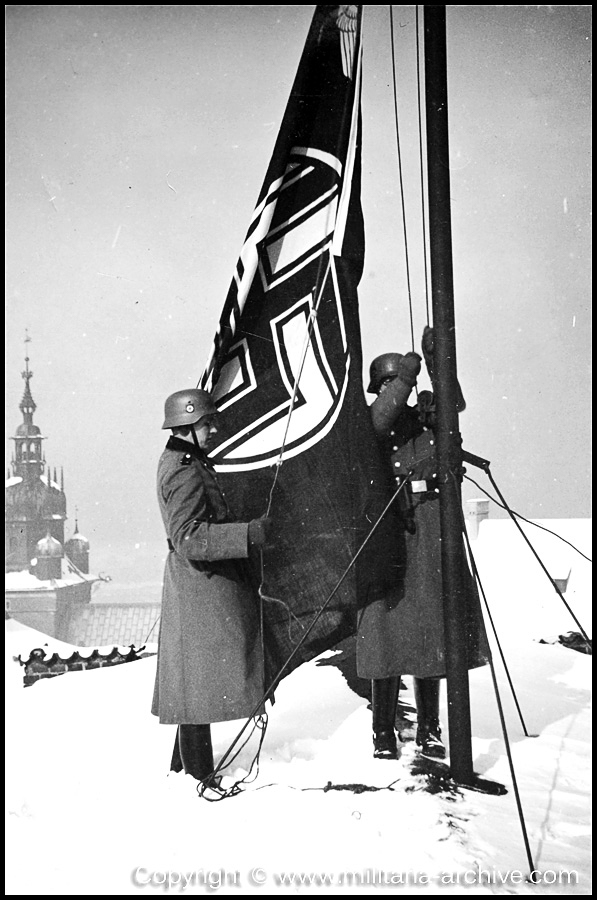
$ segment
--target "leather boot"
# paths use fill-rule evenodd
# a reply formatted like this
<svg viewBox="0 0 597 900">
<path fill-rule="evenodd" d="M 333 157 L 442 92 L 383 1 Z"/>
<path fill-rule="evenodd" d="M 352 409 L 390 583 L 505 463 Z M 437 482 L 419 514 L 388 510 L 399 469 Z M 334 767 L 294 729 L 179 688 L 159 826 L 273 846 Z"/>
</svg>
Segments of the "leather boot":
<svg viewBox="0 0 597 900">
<path fill-rule="evenodd" d="M 417 721 L 416 744 L 421 747 L 424 754 L 430 757 L 444 759 L 446 754 L 445 748 L 441 740 L 441 731 L 439 719 L 439 704 L 440 678 L 413 678 L 414 691 L 417 710 Z"/>
<path fill-rule="evenodd" d="M 398 751 L 395 730 L 395 719 L 400 681 L 398 677 L 371 680 L 372 694 L 372 720 L 374 751 L 374 758 L 381 759 L 398 759 Z"/>
<path fill-rule="evenodd" d="M 206 724 L 197 725 L 191 724 L 180 724 L 178 728 L 171 764 L 171 770 L 177 772 L 184 771 L 200 781 L 209 781 L 208 776 L 214 772 L 214 764 L 210 725 Z"/>
</svg>

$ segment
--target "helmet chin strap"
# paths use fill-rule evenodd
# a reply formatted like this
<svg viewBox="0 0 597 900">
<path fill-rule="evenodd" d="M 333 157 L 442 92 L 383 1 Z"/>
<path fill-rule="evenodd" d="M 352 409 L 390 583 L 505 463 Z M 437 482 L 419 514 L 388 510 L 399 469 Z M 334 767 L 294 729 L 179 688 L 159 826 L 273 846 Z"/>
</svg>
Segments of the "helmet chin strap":
<svg viewBox="0 0 597 900">
<path fill-rule="evenodd" d="M 195 448 L 198 454 L 201 455 L 203 452 L 200 447 L 196 433 L 195 426 L 195 422 L 190 426 L 192 435 Z"/>
</svg>

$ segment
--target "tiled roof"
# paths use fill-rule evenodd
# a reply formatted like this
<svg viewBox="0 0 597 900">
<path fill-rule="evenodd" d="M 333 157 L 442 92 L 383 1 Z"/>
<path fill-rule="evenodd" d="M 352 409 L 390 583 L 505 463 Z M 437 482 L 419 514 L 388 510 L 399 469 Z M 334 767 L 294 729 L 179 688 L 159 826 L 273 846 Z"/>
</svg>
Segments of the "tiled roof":
<svg viewBox="0 0 597 900">
<path fill-rule="evenodd" d="M 68 641 L 73 644 L 85 647 L 98 647 L 110 645 L 125 646 L 140 646 L 148 642 L 157 644 L 161 603 L 143 603 L 137 604 L 115 603 L 91 603 L 78 609 L 70 624 Z"/>
</svg>

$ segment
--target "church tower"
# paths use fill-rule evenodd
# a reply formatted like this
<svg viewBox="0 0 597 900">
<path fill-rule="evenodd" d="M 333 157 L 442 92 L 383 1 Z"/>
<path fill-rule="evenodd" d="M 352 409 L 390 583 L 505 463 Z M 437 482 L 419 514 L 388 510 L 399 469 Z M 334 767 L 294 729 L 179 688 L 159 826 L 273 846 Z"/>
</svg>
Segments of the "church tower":
<svg viewBox="0 0 597 900">
<path fill-rule="evenodd" d="M 14 443 L 14 452 L 6 484 L 5 499 L 5 571 L 13 572 L 28 569 L 35 555 L 38 542 L 49 536 L 64 547 L 64 525 L 66 518 L 66 500 L 62 474 L 61 485 L 57 485 L 55 469 L 53 480 L 48 466 L 46 472 L 46 462 L 42 447 L 43 437 L 39 428 L 33 421 L 36 405 L 32 396 L 30 383 L 33 376 L 27 354 L 22 375 L 25 382 L 23 397 L 19 405 L 23 418 L 12 439 Z M 27 335 L 26 344 L 31 340 Z"/>
<path fill-rule="evenodd" d="M 75 532 L 71 538 L 66 542 L 65 549 L 67 556 L 82 573 L 89 574 L 89 558 L 90 548 L 89 541 L 79 532 L 78 519 L 76 516 L 75 521 Z"/>
<path fill-rule="evenodd" d="M 27 353 L 22 376 L 25 382 L 23 397 L 19 405 L 23 418 L 13 437 L 14 449 L 5 489 L 5 536 L 6 542 L 5 565 L 5 609 L 7 615 L 24 625 L 69 643 L 78 642 L 84 629 L 93 586 L 104 579 L 89 573 L 89 542 L 79 533 L 77 521 L 73 537 L 65 546 L 66 499 L 62 471 L 59 484 L 55 467 L 51 473 L 42 448 L 44 438 L 33 420 L 36 408 L 31 391 L 32 372 L 29 367 L 29 358 Z M 25 344 L 31 340 L 26 333 Z"/>
</svg>

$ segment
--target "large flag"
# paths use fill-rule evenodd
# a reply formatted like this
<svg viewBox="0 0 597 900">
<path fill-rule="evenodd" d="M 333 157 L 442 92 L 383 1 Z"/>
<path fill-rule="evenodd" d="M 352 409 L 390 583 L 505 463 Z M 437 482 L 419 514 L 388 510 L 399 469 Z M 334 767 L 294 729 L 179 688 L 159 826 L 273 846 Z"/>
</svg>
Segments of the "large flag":
<svg viewBox="0 0 597 900">
<path fill-rule="evenodd" d="M 201 386 L 212 392 L 221 415 L 219 442 L 210 455 L 235 516 L 243 521 L 269 513 L 274 520 L 275 546 L 267 551 L 256 575 L 260 587 L 270 660 L 277 669 L 296 651 L 288 671 L 356 632 L 358 608 L 382 595 L 397 574 L 397 531 L 386 516 L 361 551 L 362 545 L 392 495 L 392 484 L 380 458 L 365 398 L 357 288 L 363 270 L 364 240 L 360 195 L 361 6 L 317 6 L 273 154 L 238 261 Z M 296 647 L 327 600 L 328 604 L 298 651 Z"/>
</svg>

